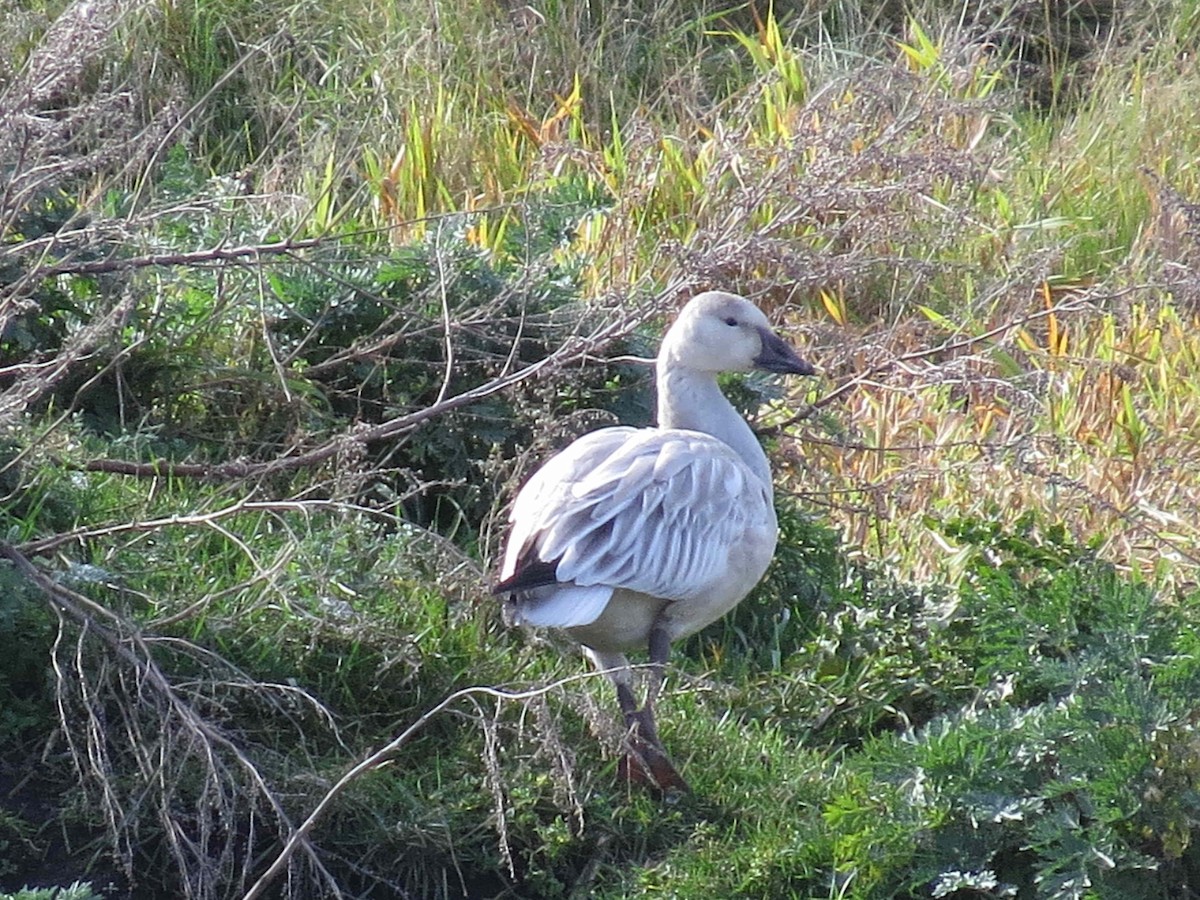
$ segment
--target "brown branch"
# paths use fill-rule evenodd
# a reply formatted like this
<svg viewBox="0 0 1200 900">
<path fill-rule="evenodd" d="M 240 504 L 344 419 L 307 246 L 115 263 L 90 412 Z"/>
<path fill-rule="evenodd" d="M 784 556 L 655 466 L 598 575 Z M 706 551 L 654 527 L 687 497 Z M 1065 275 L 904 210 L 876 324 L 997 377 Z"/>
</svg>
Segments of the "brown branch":
<svg viewBox="0 0 1200 900">
<path fill-rule="evenodd" d="M 186 266 L 201 266 L 224 262 L 232 262 L 266 256 L 285 255 L 364 235 L 377 233 L 375 228 L 333 236 L 327 235 L 310 238 L 290 238 L 270 243 L 243 245 L 231 247 L 218 246 L 195 251 L 151 254 L 129 257 L 109 257 L 105 259 L 73 262 L 67 261 L 35 266 L 23 276 L 23 280 L 43 279 L 63 275 L 94 275 L 159 267 Z M 22 253 L 41 246 L 44 257 L 64 236 L 61 232 L 45 237 L 15 245 Z M 391 227 L 387 230 L 405 227 L 421 222 L 431 222 L 451 216 L 444 213 L 415 218 Z M 478 211 L 499 210 L 500 205 Z"/>
<path fill-rule="evenodd" d="M 321 873 L 336 896 L 342 896 L 335 881 L 304 833 L 299 836 L 280 799 L 266 782 L 261 772 L 240 747 L 181 697 L 170 680 L 154 660 L 140 630 L 112 610 L 56 582 L 32 564 L 24 554 L 7 542 L 0 541 L 0 558 L 7 559 L 19 573 L 40 590 L 54 609 L 75 621 L 85 633 L 95 635 L 113 655 L 132 668 L 141 680 L 148 684 L 191 734 L 210 747 L 221 747 L 231 755 L 269 805 L 281 826 L 292 835 L 292 850 L 302 847 L 317 871 Z M 71 723 L 64 720 L 63 727 L 70 732 Z"/>
<path fill-rule="evenodd" d="M 198 251 L 155 254 L 126 258 L 112 257 L 102 260 L 74 262 L 61 262 L 32 270 L 31 275 L 40 278 L 46 278 L 64 274 L 77 275 L 91 275 L 156 267 L 181 266 L 195 266 L 220 262 L 227 262 L 264 256 L 287 254 L 319 246 L 327 242 L 327 238 L 319 237 L 303 239 L 288 239 L 272 243 L 231 247 L 214 247 Z"/>
<path fill-rule="evenodd" d="M 532 377 L 557 370 L 591 356 L 599 349 L 626 334 L 636 325 L 639 317 L 627 315 L 612 322 L 585 338 L 569 341 L 549 356 L 509 374 L 496 377 L 483 384 L 411 413 L 374 425 L 358 425 L 305 452 L 262 462 L 239 460 L 218 464 L 174 463 L 164 460 L 139 463 L 108 459 L 91 460 L 82 467 L 87 471 L 108 472 L 143 477 L 175 477 L 229 480 L 266 476 L 318 466 L 352 446 L 359 446 L 397 438 L 444 414 L 505 390 Z"/>
</svg>

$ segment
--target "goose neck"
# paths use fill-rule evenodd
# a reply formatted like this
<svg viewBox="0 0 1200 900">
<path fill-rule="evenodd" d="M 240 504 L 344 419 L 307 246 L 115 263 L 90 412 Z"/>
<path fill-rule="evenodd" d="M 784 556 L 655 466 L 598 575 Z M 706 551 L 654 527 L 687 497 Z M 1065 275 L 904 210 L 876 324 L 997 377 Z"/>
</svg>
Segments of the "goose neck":
<svg viewBox="0 0 1200 900">
<path fill-rule="evenodd" d="M 771 478 L 767 457 L 749 425 L 720 390 L 714 374 L 691 369 L 667 368 L 659 370 L 657 377 L 658 398 L 657 402 L 659 427 L 685 429 L 706 433 L 724 442 L 740 455 L 746 463 L 764 483 L 770 484 Z"/>
</svg>

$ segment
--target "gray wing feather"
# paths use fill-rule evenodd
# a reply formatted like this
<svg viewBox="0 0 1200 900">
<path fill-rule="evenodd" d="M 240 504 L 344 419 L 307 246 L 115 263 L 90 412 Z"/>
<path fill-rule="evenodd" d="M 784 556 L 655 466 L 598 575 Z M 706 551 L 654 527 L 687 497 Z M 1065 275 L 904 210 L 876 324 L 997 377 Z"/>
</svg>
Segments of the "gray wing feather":
<svg viewBox="0 0 1200 900">
<path fill-rule="evenodd" d="M 506 576 L 532 543 L 540 560 L 556 561 L 558 581 L 581 586 L 611 586 L 672 600 L 685 600 L 703 590 L 725 564 L 731 550 L 749 527 L 767 520 L 771 500 L 768 489 L 747 490 L 747 481 L 755 477 L 729 447 L 710 436 L 691 431 L 619 428 L 602 430 L 580 438 L 542 468 L 522 491 L 514 506 L 512 535 L 505 564 Z"/>
</svg>

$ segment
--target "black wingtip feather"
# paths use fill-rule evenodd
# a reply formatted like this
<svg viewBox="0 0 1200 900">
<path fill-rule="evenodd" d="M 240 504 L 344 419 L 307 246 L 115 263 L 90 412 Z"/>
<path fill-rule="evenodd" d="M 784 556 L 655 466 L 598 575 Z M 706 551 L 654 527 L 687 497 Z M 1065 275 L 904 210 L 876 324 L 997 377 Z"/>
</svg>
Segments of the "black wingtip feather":
<svg viewBox="0 0 1200 900">
<path fill-rule="evenodd" d="M 491 592 L 495 595 L 515 593 L 558 583 L 556 572 L 559 561 L 544 561 L 531 554 L 519 559 L 514 574 L 493 586 Z"/>
</svg>

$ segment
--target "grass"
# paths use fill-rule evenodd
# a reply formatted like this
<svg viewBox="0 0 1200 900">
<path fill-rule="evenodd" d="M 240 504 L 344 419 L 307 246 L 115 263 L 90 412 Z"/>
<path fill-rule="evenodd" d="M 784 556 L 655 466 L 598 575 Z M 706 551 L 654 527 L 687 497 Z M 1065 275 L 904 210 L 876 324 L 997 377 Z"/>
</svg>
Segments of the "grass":
<svg viewBox="0 0 1200 900">
<path fill-rule="evenodd" d="M 0 670 L 0 891 L 74 882 L 62 895 L 247 897 L 283 851 L 290 870 L 267 889 L 279 896 L 560 897 L 1191 897 L 1199 876 L 1196 715 L 1197 299 L 1194 2 L 1080 4 L 832 3 L 790 10 L 697 3 L 292 6 L 203 1 L 169 7 L 32 7 L 0 23 L 12 60 L 0 63 L 0 157 L 9 180 L 0 207 L 0 634 L 12 649 Z M 677 301 L 708 286 L 750 294 L 794 335 L 826 377 L 789 391 L 752 377 L 726 385 L 768 441 L 777 477 L 782 540 L 774 567 L 750 601 L 676 649 L 661 724 L 696 793 L 670 805 L 617 784 L 618 725 L 610 689 L 558 637 L 508 630 L 486 589 L 514 489 L 538 461 L 582 430 L 651 417 L 647 357 Z"/>
</svg>

